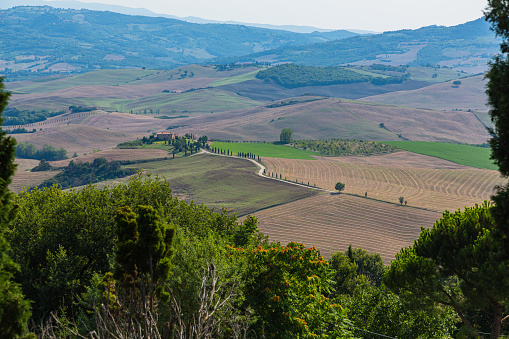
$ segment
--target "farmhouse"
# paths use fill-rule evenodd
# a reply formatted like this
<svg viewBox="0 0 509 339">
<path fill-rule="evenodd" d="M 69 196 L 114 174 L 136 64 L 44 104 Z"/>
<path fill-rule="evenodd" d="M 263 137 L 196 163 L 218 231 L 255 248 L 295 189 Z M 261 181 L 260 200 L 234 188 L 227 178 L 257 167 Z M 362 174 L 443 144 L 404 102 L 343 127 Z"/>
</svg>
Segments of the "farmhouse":
<svg viewBox="0 0 509 339">
<path fill-rule="evenodd" d="M 177 139 L 175 138 L 179 136 L 178 135 L 172 132 L 160 132 L 156 133 L 156 138 L 159 140 L 172 140 Z"/>
</svg>

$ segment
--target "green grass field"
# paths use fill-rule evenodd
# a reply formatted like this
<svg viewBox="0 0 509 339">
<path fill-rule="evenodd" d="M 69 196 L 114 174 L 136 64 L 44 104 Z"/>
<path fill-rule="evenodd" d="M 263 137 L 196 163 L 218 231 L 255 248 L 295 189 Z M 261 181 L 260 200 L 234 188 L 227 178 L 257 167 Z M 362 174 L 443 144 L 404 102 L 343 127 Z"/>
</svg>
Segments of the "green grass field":
<svg viewBox="0 0 509 339">
<path fill-rule="evenodd" d="M 270 143 L 236 143 L 214 142 L 212 146 L 226 151 L 227 149 L 235 155 L 240 152 L 247 153 L 252 153 L 256 156 L 278 158 L 293 159 L 314 160 L 313 155 L 319 156 L 319 153 L 297 149 L 287 146 L 281 145 L 277 145 Z"/>
<path fill-rule="evenodd" d="M 131 70 L 100 70 L 86 73 L 81 75 L 70 77 L 50 79 L 49 81 L 39 82 L 35 84 L 15 89 L 21 92 L 32 93 L 43 93 L 67 88 L 75 86 L 90 85 L 105 85 L 110 86 L 119 85 L 123 85 L 136 80 L 157 73 L 157 70 L 129 69 Z"/>
<path fill-rule="evenodd" d="M 459 79 L 468 75 L 469 74 L 459 72 L 455 70 L 445 68 L 435 69 L 431 67 L 409 67 L 408 71 L 411 75 L 412 80 L 433 82 L 438 83 L 453 80 Z M 436 74 L 435 78 L 432 76 Z"/>
<path fill-rule="evenodd" d="M 135 112 L 153 109 L 151 110 L 155 111 L 159 109 L 161 113 L 200 113 L 221 112 L 231 110 L 250 108 L 262 103 L 252 100 L 248 98 L 239 96 L 230 92 L 223 91 L 216 89 L 203 89 L 184 93 L 162 93 L 133 100 L 125 100 L 118 109 L 129 113 L 131 109 Z"/>
<path fill-rule="evenodd" d="M 487 148 L 483 148 L 467 145 L 447 143 L 413 141 L 412 141 L 384 141 L 383 143 L 389 144 L 411 152 L 432 156 L 451 161 L 460 164 L 483 169 L 497 170 L 497 168 L 490 159 L 491 149 Z"/>
<path fill-rule="evenodd" d="M 174 193 L 185 196 L 197 203 L 218 209 L 225 207 L 230 212 L 239 215 L 245 215 L 261 209 L 297 200 L 317 194 L 316 190 L 301 187 L 261 177 L 256 174 L 257 168 L 254 164 L 247 160 L 204 154 L 200 155 L 170 160 L 152 162 L 126 166 L 131 168 L 142 169 L 146 173 L 157 174 L 169 179 Z"/>
<path fill-rule="evenodd" d="M 210 86 L 215 87 L 229 84 L 233 84 L 256 79 L 256 74 L 260 71 L 258 70 L 255 71 L 240 75 L 217 80 L 211 83 Z"/>
</svg>

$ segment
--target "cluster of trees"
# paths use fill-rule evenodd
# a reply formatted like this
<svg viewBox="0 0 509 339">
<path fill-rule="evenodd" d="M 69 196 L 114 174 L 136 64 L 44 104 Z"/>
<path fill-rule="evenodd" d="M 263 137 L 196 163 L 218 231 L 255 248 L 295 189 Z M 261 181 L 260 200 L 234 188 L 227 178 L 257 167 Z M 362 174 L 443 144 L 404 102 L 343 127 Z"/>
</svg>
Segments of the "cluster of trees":
<svg viewBox="0 0 509 339">
<path fill-rule="evenodd" d="M 32 131 L 30 131 L 25 128 L 16 128 L 14 129 L 6 130 L 7 134 L 16 134 L 31 133 L 35 133 L 36 131 L 35 127 Z"/>
<path fill-rule="evenodd" d="M 382 71 L 386 72 L 388 71 L 393 72 L 406 73 L 407 71 L 408 66 L 404 65 L 395 66 L 383 64 L 376 64 L 376 63 L 369 66 L 369 69 Z"/>
<path fill-rule="evenodd" d="M 128 142 L 119 143 L 117 146 L 117 148 L 124 149 L 135 149 L 140 147 L 145 143 L 144 140 L 140 139 L 136 139 L 138 140 L 126 141 Z"/>
<path fill-rule="evenodd" d="M 283 86 L 289 88 L 317 85 L 327 85 L 340 83 L 359 82 L 368 81 L 368 77 L 364 76 L 341 67 L 329 67 L 325 68 L 310 66 L 304 66 L 293 64 L 283 64 L 258 72 L 256 77 L 260 79 L 271 79 Z"/>
<path fill-rule="evenodd" d="M 280 143 L 283 144 L 287 144 L 292 143 L 293 139 L 292 138 L 293 130 L 289 128 L 283 128 L 280 134 Z"/>
<path fill-rule="evenodd" d="M 398 150 L 398 148 L 394 146 L 384 144 L 379 142 L 360 140 L 336 139 L 329 139 L 325 140 L 294 140 L 293 143 L 295 147 L 318 152 L 326 156 L 362 155 L 370 155 L 390 153 Z"/>
<path fill-rule="evenodd" d="M 4 113 L 4 118 L 3 125 L 7 126 L 18 125 L 32 124 L 37 122 L 44 121 L 49 117 L 60 115 L 65 113 L 65 111 L 52 112 L 45 110 L 36 111 L 26 110 L 21 110 L 14 108 L 7 108 Z"/>
<path fill-rule="evenodd" d="M 97 158 L 91 163 L 76 163 L 72 161 L 59 173 L 53 177 L 44 181 L 39 187 L 49 187 L 56 185 L 63 189 L 85 185 L 111 179 L 126 177 L 135 173 L 136 169 L 126 168 L 122 168 L 119 161 L 113 161 L 109 162 L 106 158 Z M 47 166 L 39 164 L 42 171 Z"/>
<path fill-rule="evenodd" d="M 344 84 L 362 82 L 367 82 L 372 81 L 373 77 L 342 67 L 336 66 L 322 67 L 295 65 L 297 64 L 281 64 L 258 72 L 256 76 L 258 79 L 267 80 L 271 79 L 283 86 L 289 88 L 293 88 L 307 86 L 321 86 L 339 84 Z"/>
<path fill-rule="evenodd" d="M 88 112 L 92 111 L 97 110 L 97 107 L 79 106 L 78 106 L 73 105 L 69 106 L 69 111 L 71 111 L 73 113 Z"/>
<path fill-rule="evenodd" d="M 16 156 L 22 158 L 52 161 L 67 159 L 67 152 L 64 148 L 56 149 L 53 145 L 45 144 L 42 149 L 38 149 L 32 144 L 28 142 L 20 142 L 16 147 Z"/>
</svg>

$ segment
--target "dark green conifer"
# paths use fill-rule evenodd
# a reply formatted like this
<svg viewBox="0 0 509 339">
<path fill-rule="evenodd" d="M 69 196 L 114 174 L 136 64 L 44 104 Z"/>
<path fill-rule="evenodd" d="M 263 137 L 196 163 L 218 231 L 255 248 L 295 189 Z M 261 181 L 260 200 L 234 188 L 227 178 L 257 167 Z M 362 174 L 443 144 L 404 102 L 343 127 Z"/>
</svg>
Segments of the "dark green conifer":
<svg viewBox="0 0 509 339">
<path fill-rule="evenodd" d="M 15 147 L 16 143 L 14 139 L 6 136 L 6 131 L 0 131 L 0 338 L 18 338 L 26 332 L 26 324 L 31 313 L 29 302 L 24 299 L 20 285 L 13 281 L 13 277 L 19 270 L 19 266 L 10 258 L 10 246 L 5 237 L 5 233 L 14 215 L 14 208 L 11 201 L 11 193 L 8 188 L 16 167 L 14 163 Z M 6 107 L 10 93 L 4 90 L 3 79 L 0 77 L 0 126 L 2 122 L 1 113 Z"/>
</svg>

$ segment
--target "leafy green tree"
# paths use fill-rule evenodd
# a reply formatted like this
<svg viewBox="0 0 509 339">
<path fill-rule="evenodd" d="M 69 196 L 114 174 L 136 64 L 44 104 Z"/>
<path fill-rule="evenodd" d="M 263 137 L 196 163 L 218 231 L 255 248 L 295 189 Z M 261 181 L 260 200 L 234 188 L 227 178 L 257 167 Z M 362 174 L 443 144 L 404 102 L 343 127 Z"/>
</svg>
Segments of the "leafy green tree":
<svg viewBox="0 0 509 339">
<path fill-rule="evenodd" d="M 400 205 L 403 205 L 404 201 L 405 203 L 405 198 L 402 196 L 401 196 L 398 198 Z"/>
<path fill-rule="evenodd" d="M 305 248 L 303 244 L 290 243 L 286 246 L 278 246 L 268 249 L 260 247 L 254 251 L 248 272 L 249 280 L 246 284 L 246 300 L 251 306 L 259 317 L 254 329 L 259 336 L 282 338 L 294 338 L 335 337 L 348 338 L 352 336 L 348 328 L 350 324 L 345 311 L 341 306 L 330 301 L 323 295 L 330 292 L 333 272 L 315 248 Z"/>
<path fill-rule="evenodd" d="M 354 333 L 359 337 L 366 338 L 380 338 L 387 336 L 394 338 L 451 338 L 456 329 L 455 325 L 457 318 L 453 311 L 439 305 L 431 305 L 426 308 L 416 308 L 397 295 L 393 293 L 382 285 L 380 287 L 358 284 L 351 293 L 340 295 L 337 299 L 339 303 L 348 309 L 348 315 L 356 329 Z M 377 336 L 369 332 L 381 334 Z"/>
<path fill-rule="evenodd" d="M 292 129 L 288 128 L 283 128 L 280 134 L 280 143 L 284 144 L 288 144 L 292 142 L 292 133 L 293 133 Z"/>
<path fill-rule="evenodd" d="M 366 279 L 358 278 L 357 273 L 358 265 L 348 257 L 349 256 L 340 252 L 335 252 L 331 257 L 329 261 L 329 265 L 334 272 L 333 281 L 334 281 L 332 294 L 330 295 L 335 296 L 343 294 L 348 294 L 352 293 L 356 285 L 360 284 L 366 287 L 370 284 Z"/>
<path fill-rule="evenodd" d="M 403 248 L 392 263 L 384 277 L 384 283 L 397 294 L 407 293 L 410 299 L 419 304 L 423 305 L 436 303 L 452 307 L 461 319 L 465 327 L 472 332 L 478 324 L 472 323 L 468 316 L 468 310 L 479 310 L 491 314 L 491 338 L 496 338 L 500 336 L 505 310 L 508 305 L 509 275 L 509 260 L 503 256 L 503 241 L 497 236 L 498 232 L 491 214 L 489 205 L 485 203 L 481 206 L 477 206 L 453 213 L 445 212 L 442 218 L 436 222 L 432 228 L 422 230 L 420 236 L 411 247 Z"/>
<path fill-rule="evenodd" d="M 6 132 L 0 130 L 0 337 L 5 338 L 17 338 L 26 332 L 26 325 L 30 314 L 30 306 L 28 301 L 24 299 L 20 285 L 14 281 L 14 275 L 19 272 L 19 266 L 10 258 L 11 248 L 5 236 L 9 226 L 13 218 L 15 210 L 13 206 L 11 193 L 8 188 L 16 167 L 14 163 L 15 141 L 12 137 L 6 137 Z M 3 80 L 4 79 L 0 78 L 0 126 L 2 122 L 1 113 L 6 107 L 10 93 L 4 91 Z"/>
<path fill-rule="evenodd" d="M 114 218 L 118 209 L 123 206 L 132 206 L 133 212 L 138 214 L 138 205 L 152 205 L 162 218 L 186 230 L 195 237 L 212 232 L 231 235 L 237 224 L 235 216 L 229 216 L 226 210 L 216 212 L 205 206 L 178 200 L 172 196 L 169 181 L 157 177 L 138 174 L 131 177 L 127 183 L 100 188 L 90 185 L 78 190 L 63 191 L 55 187 L 26 191 L 14 196 L 14 204 L 19 206 L 17 214 L 7 234 L 8 240 L 13 248 L 12 255 L 14 260 L 22 265 L 21 272 L 17 276 L 25 294 L 33 302 L 33 319 L 37 323 L 64 305 L 71 314 L 76 311 L 75 305 L 76 297 L 82 295 L 91 284 L 94 272 L 102 276 L 109 271 L 115 248 L 114 243 L 116 226 Z"/>
<path fill-rule="evenodd" d="M 376 286 L 380 286 L 382 279 L 386 269 L 382 259 L 379 253 L 371 253 L 365 250 L 358 248 L 353 249 L 351 245 L 350 245 L 348 250 L 344 254 L 349 258 L 351 262 L 357 265 L 356 273 L 359 275 L 364 275 L 372 284 Z"/>
<path fill-rule="evenodd" d="M 339 193 L 343 191 L 345 188 L 345 184 L 340 182 L 337 182 L 335 186 L 335 188 Z"/>
</svg>

